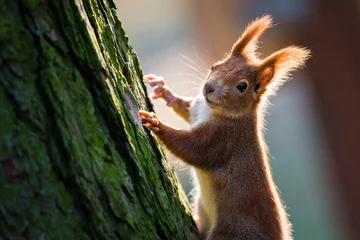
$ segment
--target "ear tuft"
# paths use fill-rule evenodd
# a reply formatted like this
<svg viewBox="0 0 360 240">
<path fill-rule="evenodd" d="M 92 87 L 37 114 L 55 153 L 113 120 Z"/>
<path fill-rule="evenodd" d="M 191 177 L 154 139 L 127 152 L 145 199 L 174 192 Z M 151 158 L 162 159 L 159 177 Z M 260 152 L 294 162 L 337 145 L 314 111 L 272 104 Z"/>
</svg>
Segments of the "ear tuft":
<svg viewBox="0 0 360 240">
<path fill-rule="evenodd" d="M 233 46 L 231 52 L 234 56 L 236 54 L 247 55 L 253 53 L 257 49 L 257 45 L 258 39 L 266 29 L 272 27 L 272 20 L 271 16 L 267 15 L 264 16 L 256 19 L 251 23 L 248 26 L 242 35 Z"/>
<path fill-rule="evenodd" d="M 303 48 L 295 46 L 291 46 L 280 50 L 272 54 L 261 62 L 258 67 L 257 80 L 260 85 L 258 88 L 260 93 L 265 91 L 268 85 L 272 85 L 271 89 L 275 90 L 285 82 L 290 73 L 304 66 L 306 60 L 310 58 L 311 54 L 310 50 Z"/>
</svg>

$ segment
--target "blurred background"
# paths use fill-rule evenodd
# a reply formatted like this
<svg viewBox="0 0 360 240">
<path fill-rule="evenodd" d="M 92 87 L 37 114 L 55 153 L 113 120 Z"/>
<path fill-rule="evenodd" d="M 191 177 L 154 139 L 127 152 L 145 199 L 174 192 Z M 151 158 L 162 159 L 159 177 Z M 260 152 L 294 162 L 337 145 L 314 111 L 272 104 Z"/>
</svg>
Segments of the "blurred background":
<svg viewBox="0 0 360 240">
<path fill-rule="evenodd" d="M 153 73 L 164 77 L 170 87 L 179 94 L 185 96 L 196 96 L 204 78 L 212 64 L 222 59 L 250 21 L 265 14 L 272 15 L 277 26 L 267 31 L 261 39 L 260 52 L 265 56 L 283 47 L 293 44 L 308 46 L 314 53 L 306 68 L 294 74 L 292 80 L 285 84 L 274 98 L 266 116 L 267 124 L 266 139 L 270 149 L 270 159 L 275 180 L 280 190 L 293 226 L 295 239 L 335 240 L 340 239 L 360 239 L 352 230 L 356 228 L 359 218 L 354 217 L 360 198 L 357 183 L 359 165 L 355 162 L 360 159 L 358 154 L 352 155 L 358 145 L 359 123 L 360 102 L 357 92 L 360 83 L 355 80 L 360 76 L 356 72 L 359 51 L 359 1 L 350 1 L 340 4 L 335 1 L 285 0 L 266 1 L 262 0 L 209 0 L 154 0 L 150 1 L 132 0 L 117 1 L 117 6 L 120 19 L 133 47 L 139 55 L 144 73 Z M 160 119 L 180 129 L 189 127 L 159 100 L 153 102 Z M 172 164 L 176 169 L 184 189 L 191 201 L 192 182 L 189 168 L 169 155 Z"/>
</svg>

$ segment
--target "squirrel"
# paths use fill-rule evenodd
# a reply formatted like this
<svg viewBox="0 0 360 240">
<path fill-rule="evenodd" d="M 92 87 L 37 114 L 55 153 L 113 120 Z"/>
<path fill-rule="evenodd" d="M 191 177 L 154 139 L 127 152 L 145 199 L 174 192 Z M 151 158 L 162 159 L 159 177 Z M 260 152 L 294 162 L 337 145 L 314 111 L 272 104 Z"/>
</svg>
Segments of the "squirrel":
<svg viewBox="0 0 360 240">
<path fill-rule="evenodd" d="M 201 239 L 211 240 L 238 239 L 288 240 L 292 239 L 291 226 L 277 188 L 274 182 L 268 160 L 268 149 L 263 137 L 263 115 L 270 96 L 288 79 L 289 73 L 304 66 L 305 61 L 310 57 L 310 51 L 304 47 L 290 46 L 282 49 L 263 59 L 259 58 L 256 52 L 258 40 L 264 31 L 272 26 L 272 18 L 268 14 L 251 22 L 242 35 L 233 46 L 229 55 L 212 66 L 201 92 L 195 99 L 187 99 L 175 94 L 166 84 L 163 78 L 152 74 L 144 76 L 153 89 L 152 97 L 162 99 L 181 117 L 191 125 L 191 130 L 176 129 L 161 121 L 155 114 L 144 111 L 139 111 L 141 121 L 173 154 L 188 164 L 194 167 L 199 185 L 199 190 L 195 201 L 196 209 L 193 215 L 198 216 L 197 224 Z"/>
</svg>

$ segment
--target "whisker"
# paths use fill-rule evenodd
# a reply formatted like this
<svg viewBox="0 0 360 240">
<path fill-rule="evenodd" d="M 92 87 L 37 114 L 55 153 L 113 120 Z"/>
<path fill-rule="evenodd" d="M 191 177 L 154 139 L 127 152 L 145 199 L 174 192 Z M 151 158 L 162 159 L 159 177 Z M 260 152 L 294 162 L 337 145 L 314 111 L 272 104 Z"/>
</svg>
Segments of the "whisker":
<svg viewBox="0 0 360 240">
<path fill-rule="evenodd" d="M 189 64 L 185 62 L 181 61 L 181 62 L 192 69 L 200 74 L 204 74 L 203 73 L 194 67 Z"/>
<path fill-rule="evenodd" d="M 196 50 L 194 45 L 193 44 L 193 48 L 198 59 L 201 61 L 201 59 L 200 59 L 198 54 Z"/>
<path fill-rule="evenodd" d="M 177 88 L 182 87 L 186 87 L 187 90 L 196 90 L 201 87 L 203 86 L 201 85 L 196 82 L 190 81 L 186 81 L 188 82 L 183 82 L 175 84 L 175 85 Z M 192 87 L 189 87 L 189 85 L 192 85 Z"/>
<path fill-rule="evenodd" d="M 194 78 L 200 81 L 201 83 L 205 82 L 205 80 L 193 74 L 189 73 L 177 73 L 177 75 L 184 76 L 189 76 Z"/>
<path fill-rule="evenodd" d="M 206 53 L 208 53 L 209 56 L 212 57 L 212 61 L 215 62 L 216 60 L 216 59 L 213 54 L 212 54 L 208 51 L 205 49 L 204 49 Z"/>
<path fill-rule="evenodd" d="M 179 76 L 183 77 L 184 76 L 194 78 L 196 79 L 196 83 L 199 83 L 200 81 L 201 84 L 205 82 L 206 80 L 195 75 L 190 73 L 176 72 L 171 74 L 170 73 L 169 77 L 174 76 L 179 77 Z M 191 81 L 191 83 L 194 83 L 194 81 Z M 187 82 L 185 81 L 180 81 L 183 82 Z M 188 79 L 187 77 L 185 80 Z"/>
<path fill-rule="evenodd" d="M 184 74 L 192 77 L 193 77 L 198 80 L 202 83 L 206 82 L 205 81 L 205 80 L 193 74 L 188 73 Z"/>
<path fill-rule="evenodd" d="M 183 55 L 179 53 L 177 54 L 179 55 L 192 63 L 197 67 L 199 67 L 199 65 L 192 60 L 190 58 Z"/>
</svg>

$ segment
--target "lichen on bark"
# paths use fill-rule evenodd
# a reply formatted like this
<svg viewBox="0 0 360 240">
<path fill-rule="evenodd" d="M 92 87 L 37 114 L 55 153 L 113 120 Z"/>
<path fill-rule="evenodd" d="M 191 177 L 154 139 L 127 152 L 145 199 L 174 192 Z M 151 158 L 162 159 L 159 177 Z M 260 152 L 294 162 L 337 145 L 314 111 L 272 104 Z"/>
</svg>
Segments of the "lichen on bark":
<svg viewBox="0 0 360 240">
<path fill-rule="evenodd" d="M 169 166 L 159 145 L 142 126 L 137 113 L 139 109 L 153 110 L 143 84 L 139 60 L 129 44 L 115 10 L 115 3 L 111 0 L 67 0 L 57 1 L 35 0 L 14 0 L 0 3 L 0 205 L 0 239 L 189 239 L 189 232 L 196 231 L 186 199 L 173 171 Z"/>
</svg>

